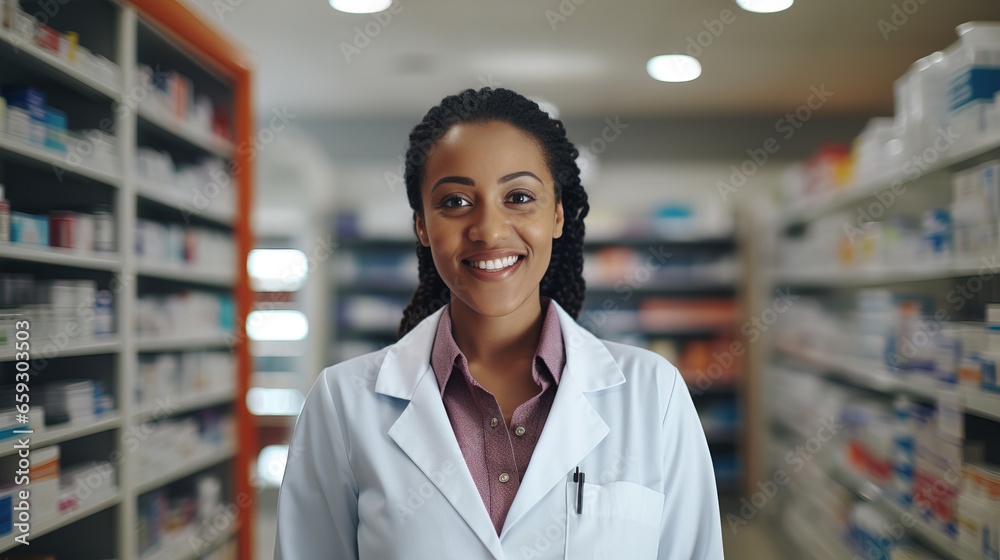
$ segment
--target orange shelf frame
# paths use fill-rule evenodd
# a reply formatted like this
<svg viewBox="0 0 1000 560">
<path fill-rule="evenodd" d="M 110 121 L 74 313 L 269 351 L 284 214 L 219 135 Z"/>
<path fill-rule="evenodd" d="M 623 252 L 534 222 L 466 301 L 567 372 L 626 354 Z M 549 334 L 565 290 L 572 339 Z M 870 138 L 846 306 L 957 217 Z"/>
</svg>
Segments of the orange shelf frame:
<svg viewBox="0 0 1000 560">
<path fill-rule="evenodd" d="M 252 67 L 246 54 L 224 31 L 208 22 L 184 2 L 177 0 L 126 0 L 139 13 L 182 47 L 205 62 L 220 69 L 232 81 L 234 93 L 233 123 L 235 151 L 232 158 L 237 186 L 237 217 L 234 224 L 237 252 L 237 263 L 245 263 L 253 242 L 250 220 L 254 184 L 252 150 L 238 148 L 253 145 L 254 126 L 252 96 Z M 253 305 L 253 296 L 245 266 L 239 266 L 235 297 L 236 319 L 237 393 L 238 397 L 234 404 L 238 429 L 237 453 L 234 463 L 235 503 L 239 510 L 238 550 L 240 560 L 252 560 L 256 491 L 250 480 L 251 468 L 255 461 L 253 454 L 257 447 L 255 426 L 245 400 L 252 371 L 252 363 L 245 329 L 246 319 Z"/>
</svg>

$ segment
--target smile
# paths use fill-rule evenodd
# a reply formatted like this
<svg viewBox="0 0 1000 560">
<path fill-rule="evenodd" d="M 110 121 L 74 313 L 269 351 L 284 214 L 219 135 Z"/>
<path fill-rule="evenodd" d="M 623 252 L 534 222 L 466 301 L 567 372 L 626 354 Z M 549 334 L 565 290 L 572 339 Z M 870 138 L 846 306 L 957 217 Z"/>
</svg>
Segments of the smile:
<svg viewBox="0 0 1000 560">
<path fill-rule="evenodd" d="M 462 262 L 469 266 L 482 270 L 495 271 L 502 270 L 514 265 L 524 257 L 512 255 L 504 258 L 471 262 L 473 261 L 463 260 Z"/>
</svg>

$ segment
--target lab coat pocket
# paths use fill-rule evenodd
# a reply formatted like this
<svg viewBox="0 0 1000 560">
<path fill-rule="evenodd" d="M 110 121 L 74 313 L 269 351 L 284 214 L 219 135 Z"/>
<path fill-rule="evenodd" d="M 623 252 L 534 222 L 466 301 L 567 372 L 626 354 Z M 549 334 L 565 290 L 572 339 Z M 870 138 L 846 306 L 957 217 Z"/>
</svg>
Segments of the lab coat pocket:
<svg viewBox="0 0 1000 560">
<path fill-rule="evenodd" d="M 626 558 L 638 560 L 656 558 L 660 535 L 662 510 L 664 497 L 662 493 L 633 482 L 617 481 L 602 485 L 584 483 L 583 504 L 582 513 L 577 513 L 578 484 L 570 481 L 567 485 L 567 529 L 566 558 L 583 559 Z"/>
</svg>

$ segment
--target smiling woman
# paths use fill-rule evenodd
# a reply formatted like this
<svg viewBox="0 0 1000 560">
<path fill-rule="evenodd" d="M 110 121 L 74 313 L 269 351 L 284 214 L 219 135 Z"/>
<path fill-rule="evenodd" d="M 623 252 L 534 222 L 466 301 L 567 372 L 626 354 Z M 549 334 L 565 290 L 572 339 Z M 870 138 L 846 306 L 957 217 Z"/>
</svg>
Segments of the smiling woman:
<svg viewBox="0 0 1000 560">
<path fill-rule="evenodd" d="M 293 433 L 279 500 L 276 558 L 542 558 L 717 559 L 723 557 L 716 487 L 707 443 L 689 393 L 676 368 L 657 353 L 596 338 L 576 322 L 584 296 L 582 245 L 588 204 L 575 161 L 578 154 L 561 125 L 528 99 L 509 90 L 484 88 L 447 97 L 412 130 L 406 161 L 407 196 L 413 212 L 420 283 L 404 313 L 397 344 L 325 369 L 310 391 Z"/>
</svg>

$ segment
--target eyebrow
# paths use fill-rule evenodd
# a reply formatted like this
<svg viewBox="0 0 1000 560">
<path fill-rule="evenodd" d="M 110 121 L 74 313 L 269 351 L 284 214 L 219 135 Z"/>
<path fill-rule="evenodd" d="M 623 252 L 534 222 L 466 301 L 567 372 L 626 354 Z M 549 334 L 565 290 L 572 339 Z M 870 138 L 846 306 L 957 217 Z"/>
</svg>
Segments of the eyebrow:
<svg viewBox="0 0 1000 560">
<path fill-rule="evenodd" d="M 475 187 L 475 182 L 471 178 L 459 176 L 447 176 L 436 181 L 432 188 L 431 193 L 440 185 L 446 183 L 455 183 L 467 186 Z M 529 176 L 534 178 L 540 183 L 544 184 L 542 180 L 535 174 L 529 171 L 520 171 L 501 176 L 498 182 L 501 184 L 508 182 L 523 176 Z"/>
</svg>

